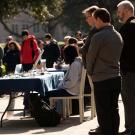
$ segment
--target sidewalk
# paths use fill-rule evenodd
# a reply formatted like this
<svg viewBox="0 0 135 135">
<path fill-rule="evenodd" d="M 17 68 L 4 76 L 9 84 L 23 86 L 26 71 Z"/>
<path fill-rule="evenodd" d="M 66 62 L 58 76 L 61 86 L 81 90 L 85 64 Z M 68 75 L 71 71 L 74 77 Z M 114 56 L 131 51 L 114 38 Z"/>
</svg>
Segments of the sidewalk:
<svg viewBox="0 0 135 135">
<path fill-rule="evenodd" d="M 32 118 L 28 118 L 24 119 L 22 116 L 22 112 L 15 112 L 13 117 L 10 117 L 9 120 L 4 121 L 3 126 L 4 127 L 0 128 L 0 135 L 4 134 L 5 135 L 10 135 L 14 134 L 23 135 L 31 135 L 35 134 L 38 135 L 59 135 L 88 135 L 88 130 L 89 132 L 90 128 L 94 128 L 97 126 L 97 122 L 95 117 L 93 120 L 89 120 L 90 116 L 90 111 L 86 111 L 88 112 L 85 112 L 85 117 L 86 121 L 81 124 L 79 123 L 79 119 L 78 115 L 70 117 L 65 120 L 61 121 L 61 125 L 60 123 L 57 127 L 46 127 L 42 128 L 38 126 L 36 122 Z M 120 131 L 123 131 L 124 129 L 124 117 L 123 104 L 121 100 L 119 101 L 120 115 Z M 8 102 L 8 96 L 7 96 L 3 98 L 0 98 L 0 117 Z M 15 108 L 23 108 L 22 102 L 22 98 L 18 98 L 16 101 Z"/>
</svg>

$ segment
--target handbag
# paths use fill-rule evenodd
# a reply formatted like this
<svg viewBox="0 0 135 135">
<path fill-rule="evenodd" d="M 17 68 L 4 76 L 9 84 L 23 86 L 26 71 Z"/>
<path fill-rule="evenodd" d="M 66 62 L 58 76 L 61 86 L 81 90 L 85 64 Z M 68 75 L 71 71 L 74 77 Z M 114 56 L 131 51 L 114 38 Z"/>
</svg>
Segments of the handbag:
<svg viewBox="0 0 135 135">
<path fill-rule="evenodd" d="M 60 114 L 54 109 L 56 108 L 52 108 L 36 93 L 30 93 L 29 98 L 29 105 L 31 106 L 29 106 L 31 114 L 31 116 L 35 118 L 36 122 L 38 123 L 40 127 L 50 127 L 55 126 L 60 123 L 60 118 L 61 120 Z"/>
</svg>

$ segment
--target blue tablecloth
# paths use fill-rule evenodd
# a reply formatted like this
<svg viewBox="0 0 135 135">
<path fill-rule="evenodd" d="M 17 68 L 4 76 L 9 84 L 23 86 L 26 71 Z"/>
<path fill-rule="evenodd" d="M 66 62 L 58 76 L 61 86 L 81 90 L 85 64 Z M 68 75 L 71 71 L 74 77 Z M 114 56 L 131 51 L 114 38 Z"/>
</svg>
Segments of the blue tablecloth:
<svg viewBox="0 0 135 135">
<path fill-rule="evenodd" d="M 0 92 L 17 92 L 36 91 L 42 95 L 45 95 L 45 91 L 46 92 L 49 90 L 56 89 L 58 85 L 60 80 L 64 77 L 64 72 L 50 72 L 48 73 L 44 73 L 46 74 L 42 75 L 31 77 L 13 78 L 12 79 L 10 78 L 0 78 Z"/>
</svg>

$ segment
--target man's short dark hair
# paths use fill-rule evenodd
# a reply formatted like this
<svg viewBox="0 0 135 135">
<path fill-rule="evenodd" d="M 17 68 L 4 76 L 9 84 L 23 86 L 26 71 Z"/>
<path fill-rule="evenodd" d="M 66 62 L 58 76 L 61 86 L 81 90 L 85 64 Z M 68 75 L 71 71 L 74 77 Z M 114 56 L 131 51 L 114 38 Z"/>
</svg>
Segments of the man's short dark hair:
<svg viewBox="0 0 135 135">
<path fill-rule="evenodd" d="M 96 10 L 95 10 L 93 14 L 94 18 L 97 18 L 95 19 L 100 18 L 104 23 L 108 23 L 112 21 L 111 20 L 110 14 L 108 10 L 104 8 L 100 8 Z"/>
<path fill-rule="evenodd" d="M 68 39 L 68 44 L 77 44 L 78 40 L 76 38 L 72 37 Z"/>
<path fill-rule="evenodd" d="M 75 59 L 75 58 L 79 56 L 78 49 L 78 47 L 74 45 L 67 45 L 64 49 L 63 53 L 64 55 L 64 60 L 66 64 L 72 64 L 72 63 Z"/>
<path fill-rule="evenodd" d="M 21 34 L 23 38 L 23 36 L 28 36 L 29 35 L 29 31 L 27 30 L 23 30 Z"/>
<path fill-rule="evenodd" d="M 50 39 L 52 39 L 52 35 L 50 33 L 46 33 L 48 34 L 45 34 L 45 38 Z"/>
</svg>

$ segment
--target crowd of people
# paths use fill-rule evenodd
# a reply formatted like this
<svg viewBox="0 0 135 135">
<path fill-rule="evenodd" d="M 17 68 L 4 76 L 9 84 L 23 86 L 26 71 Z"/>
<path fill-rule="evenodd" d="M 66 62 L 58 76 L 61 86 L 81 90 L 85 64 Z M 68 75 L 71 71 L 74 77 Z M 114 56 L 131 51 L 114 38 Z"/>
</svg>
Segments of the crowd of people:
<svg viewBox="0 0 135 135">
<path fill-rule="evenodd" d="M 6 46 L 3 53 L 2 49 L 0 49 L 0 58 L 1 60 L 0 65 L 4 65 L 6 67 L 7 73 L 14 72 L 16 64 L 22 63 L 23 71 L 27 71 L 31 70 L 42 49 L 43 50 L 42 59 L 46 59 L 46 67 L 49 68 L 53 67 L 53 64 L 59 60 L 63 60 L 67 64 L 69 64 L 69 68 L 66 73 L 64 79 L 60 83 L 57 91 L 51 91 L 46 94 L 48 97 L 55 96 L 66 96 L 77 95 L 79 91 L 79 84 L 81 79 L 81 75 L 82 67 L 84 66 L 87 72 L 92 78 L 94 86 L 94 92 L 96 108 L 97 115 L 97 119 L 99 126 L 95 131 L 91 130 L 89 132 L 90 135 L 135 135 L 135 115 L 134 110 L 135 92 L 135 87 L 134 83 L 135 77 L 134 51 L 135 18 L 134 13 L 134 5 L 129 1 L 125 0 L 120 2 L 117 6 L 117 14 L 119 21 L 124 24 L 118 32 L 111 23 L 111 16 L 109 12 L 106 8 L 99 7 L 95 5 L 89 7 L 82 11 L 86 19 L 86 21 L 91 28 L 87 37 L 83 38 L 81 31 L 77 31 L 74 37 L 68 35 L 64 37 L 64 45 L 60 48 L 56 40 L 52 36 L 51 34 L 45 34 L 44 41 L 40 40 L 36 40 L 35 36 L 29 34 L 29 30 L 22 30 L 22 37 L 23 41 L 21 46 L 15 41 L 12 36 L 8 37 Z M 119 127 L 120 121 L 118 104 L 119 94 L 121 94 L 124 105 L 125 119 L 125 131 L 119 134 Z"/>
</svg>

